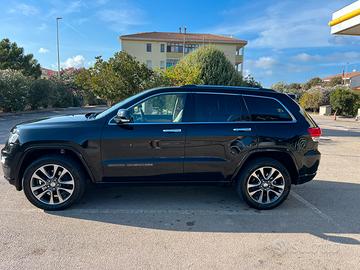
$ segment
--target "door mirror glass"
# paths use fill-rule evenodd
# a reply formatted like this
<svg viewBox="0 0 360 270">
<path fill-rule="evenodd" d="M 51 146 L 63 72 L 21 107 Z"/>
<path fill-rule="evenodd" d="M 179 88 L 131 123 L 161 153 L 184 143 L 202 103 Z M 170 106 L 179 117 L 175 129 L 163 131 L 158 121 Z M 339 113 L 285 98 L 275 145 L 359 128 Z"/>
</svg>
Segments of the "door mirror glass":
<svg viewBox="0 0 360 270">
<path fill-rule="evenodd" d="M 129 111 L 125 109 L 119 109 L 116 116 L 115 115 L 114 120 L 117 124 L 121 124 L 130 123 L 131 121 L 131 117 Z"/>
</svg>

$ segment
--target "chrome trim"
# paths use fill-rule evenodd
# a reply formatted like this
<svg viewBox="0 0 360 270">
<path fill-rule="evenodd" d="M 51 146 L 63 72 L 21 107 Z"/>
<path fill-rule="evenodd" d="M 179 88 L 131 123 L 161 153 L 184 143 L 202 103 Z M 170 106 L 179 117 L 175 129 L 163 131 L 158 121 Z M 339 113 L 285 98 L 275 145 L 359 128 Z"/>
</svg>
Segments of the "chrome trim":
<svg viewBox="0 0 360 270">
<path fill-rule="evenodd" d="M 179 129 L 163 129 L 163 132 L 168 133 L 179 133 L 183 130 Z"/>
<path fill-rule="evenodd" d="M 251 131 L 251 128 L 234 128 L 233 131 L 238 132 L 247 132 Z"/>
<path fill-rule="evenodd" d="M 147 123 L 149 122 L 141 123 L 124 123 L 127 125 L 132 125 L 163 124 L 161 125 L 168 124 L 238 124 L 247 123 L 251 124 L 260 123 L 276 123 L 280 124 L 283 123 L 285 124 L 294 123 L 298 122 L 294 116 L 286 106 L 279 100 L 277 98 L 264 96 L 246 94 L 230 93 L 224 93 L 216 92 L 218 93 L 210 92 L 183 92 L 179 91 L 181 92 L 164 92 L 155 94 L 148 97 L 142 100 L 127 108 L 125 109 L 129 109 L 153 97 L 164 94 L 207 94 L 224 95 L 243 96 L 247 96 L 261 98 L 266 98 L 276 100 L 287 112 L 291 117 L 293 119 L 290 121 L 249 121 L 227 122 L 175 122 L 177 123 L 171 122 L 159 122 Z M 120 125 L 116 123 L 111 123 L 111 122 L 116 116 L 116 115 L 108 121 L 108 125 Z M 244 100 L 245 106 L 246 104 Z"/>
</svg>

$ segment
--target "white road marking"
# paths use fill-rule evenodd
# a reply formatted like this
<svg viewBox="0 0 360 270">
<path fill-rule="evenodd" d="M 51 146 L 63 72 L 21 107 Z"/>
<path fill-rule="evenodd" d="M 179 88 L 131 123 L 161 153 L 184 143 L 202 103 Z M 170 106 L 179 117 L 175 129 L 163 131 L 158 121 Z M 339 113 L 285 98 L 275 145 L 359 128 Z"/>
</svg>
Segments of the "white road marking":
<svg viewBox="0 0 360 270">
<path fill-rule="evenodd" d="M 293 191 L 290 192 L 290 193 L 292 197 L 293 197 L 300 202 L 306 206 L 310 209 L 316 214 L 331 224 L 337 227 L 337 229 L 341 229 L 341 226 L 332 218 L 324 213 L 319 209 L 301 196 L 300 195 Z"/>
</svg>

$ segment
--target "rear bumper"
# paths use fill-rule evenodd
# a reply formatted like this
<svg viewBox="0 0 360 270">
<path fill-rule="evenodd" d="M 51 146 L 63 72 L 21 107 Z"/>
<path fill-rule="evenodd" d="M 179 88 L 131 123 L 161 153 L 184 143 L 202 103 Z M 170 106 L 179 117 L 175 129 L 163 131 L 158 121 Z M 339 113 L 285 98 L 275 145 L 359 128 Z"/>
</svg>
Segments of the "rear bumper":
<svg viewBox="0 0 360 270">
<path fill-rule="evenodd" d="M 302 166 L 299 171 L 299 175 L 297 181 L 296 179 L 295 184 L 302 184 L 312 180 L 316 175 L 320 162 L 321 156 L 320 152 L 317 150 L 311 150 L 307 152 L 306 152 L 303 158 L 302 162 Z"/>
</svg>

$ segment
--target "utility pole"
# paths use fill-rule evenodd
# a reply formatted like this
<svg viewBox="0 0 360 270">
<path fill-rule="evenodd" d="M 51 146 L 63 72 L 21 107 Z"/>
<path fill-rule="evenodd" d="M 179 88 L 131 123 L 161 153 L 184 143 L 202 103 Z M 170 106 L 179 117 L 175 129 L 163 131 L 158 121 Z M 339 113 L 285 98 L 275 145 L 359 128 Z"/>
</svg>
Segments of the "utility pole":
<svg viewBox="0 0 360 270">
<path fill-rule="evenodd" d="M 58 76 L 60 80 L 60 60 L 59 45 L 59 20 L 63 19 L 61 17 L 57 17 L 56 20 L 57 37 L 57 56 L 58 72 Z"/>
</svg>

